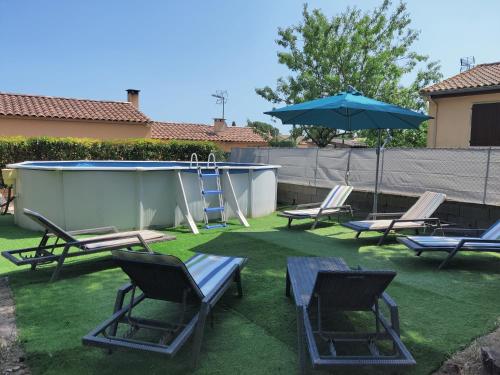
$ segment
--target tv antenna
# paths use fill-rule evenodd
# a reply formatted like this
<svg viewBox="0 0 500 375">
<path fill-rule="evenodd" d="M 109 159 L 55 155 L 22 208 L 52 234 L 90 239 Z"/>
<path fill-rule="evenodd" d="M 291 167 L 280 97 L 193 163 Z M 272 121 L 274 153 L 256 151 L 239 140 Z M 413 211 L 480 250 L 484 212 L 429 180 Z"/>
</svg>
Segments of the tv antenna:
<svg viewBox="0 0 500 375">
<path fill-rule="evenodd" d="M 217 90 L 215 94 L 212 94 L 212 96 L 216 98 L 216 104 L 222 104 L 222 119 L 224 119 L 225 113 L 225 105 L 227 102 L 228 98 L 228 94 L 227 90 Z"/>
<path fill-rule="evenodd" d="M 473 56 L 467 56 L 469 57 L 464 57 L 460 59 L 460 72 L 463 72 L 471 69 L 475 64 L 475 57 Z"/>
</svg>

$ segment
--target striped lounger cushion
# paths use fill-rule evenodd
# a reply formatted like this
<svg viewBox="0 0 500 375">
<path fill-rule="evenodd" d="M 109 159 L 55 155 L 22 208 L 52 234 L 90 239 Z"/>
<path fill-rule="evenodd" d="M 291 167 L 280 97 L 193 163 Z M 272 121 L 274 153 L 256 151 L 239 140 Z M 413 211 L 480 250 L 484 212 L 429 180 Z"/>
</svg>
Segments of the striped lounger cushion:
<svg viewBox="0 0 500 375">
<path fill-rule="evenodd" d="M 352 186 L 338 185 L 332 189 L 322 203 L 320 207 L 325 209 L 326 208 L 333 208 L 342 206 L 345 202 L 350 193 L 352 192 L 353 188 Z"/>
<path fill-rule="evenodd" d="M 374 220 L 352 221 L 348 223 L 352 225 L 366 230 L 385 230 L 391 224 L 392 220 L 382 219 L 384 220 Z M 395 223 L 393 228 L 397 229 L 402 228 L 408 228 L 419 227 L 424 224 L 421 222 L 402 222 L 400 223 Z"/>
<path fill-rule="evenodd" d="M 494 224 L 482 234 L 481 238 L 483 239 L 487 239 L 500 240 L 500 220 L 499 220 Z"/>
<path fill-rule="evenodd" d="M 234 265 L 242 267 L 246 260 L 246 258 L 221 256 L 198 253 L 187 261 L 185 264 L 189 272 L 200 289 L 205 296 L 211 293 L 213 290 L 222 279 L 227 278 L 228 274 Z"/>
<path fill-rule="evenodd" d="M 422 195 L 417 201 L 400 219 L 419 219 L 430 218 L 441 204 L 446 200 L 446 195 L 441 193 L 437 193 L 428 191 L 422 194 Z"/>
<path fill-rule="evenodd" d="M 462 239 L 481 239 L 476 237 L 453 237 L 431 236 L 408 236 L 407 238 L 415 243 L 420 246 L 426 248 L 439 248 L 450 249 L 455 248 Z M 467 244 L 463 244 L 465 249 L 470 248 L 489 248 L 496 247 L 500 249 L 500 244 L 496 243 L 473 243 Z"/>
<path fill-rule="evenodd" d="M 446 200 L 446 194 L 431 192 L 427 191 L 420 197 L 414 205 L 410 207 L 406 213 L 401 216 L 401 219 L 407 220 L 418 219 L 423 219 L 430 218 L 441 204 Z M 363 230 L 384 230 L 391 224 L 392 220 L 383 219 L 381 220 L 373 220 L 353 221 L 349 222 L 350 226 L 353 226 Z M 395 229 L 402 228 L 413 228 L 425 225 L 421 222 L 403 222 L 399 223 L 395 223 L 394 227 Z"/>
<path fill-rule="evenodd" d="M 407 238 L 422 247 L 437 248 L 455 248 L 462 239 L 471 239 L 494 240 L 500 240 L 500 219 L 486 231 L 485 231 L 481 237 L 454 237 L 432 236 L 408 236 Z M 464 244 L 464 248 L 499 248 L 500 251 L 500 243 L 472 243 L 468 244 Z"/>
<path fill-rule="evenodd" d="M 234 257 L 229 257 L 198 253 L 194 256 L 184 263 L 177 257 L 164 254 L 124 250 L 112 251 L 113 257 L 126 261 L 140 262 L 156 264 L 162 264 L 172 266 L 184 266 L 189 274 L 205 296 L 209 294 L 217 286 L 218 282 L 227 277 L 232 267 L 237 264 L 241 269 L 248 258 Z"/>
<path fill-rule="evenodd" d="M 339 207 L 343 206 L 348 197 L 353 190 L 353 186 L 337 185 L 328 193 L 328 195 L 321 204 L 319 208 L 304 209 L 292 210 L 283 211 L 285 214 L 295 216 L 314 217 L 318 214 L 320 209 L 323 209 L 322 213 L 326 215 L 333 212 L 337 212 Z"/>
</svg>

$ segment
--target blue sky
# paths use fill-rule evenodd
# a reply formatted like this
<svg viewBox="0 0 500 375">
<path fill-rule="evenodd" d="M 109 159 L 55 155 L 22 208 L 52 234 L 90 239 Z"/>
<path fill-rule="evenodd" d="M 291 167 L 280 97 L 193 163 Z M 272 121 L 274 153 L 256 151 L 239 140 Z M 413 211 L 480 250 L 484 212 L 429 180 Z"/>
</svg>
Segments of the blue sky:
<svg viewBox="0 0 500 375">
<path fill-rule="evenodd" d="M 268 121 L 268 116 L 261 113 L 273 106 L 256 95 L 254 89 L 266 85 L 273 86 L 277 78 L 288 72 L 277 63 L 275 42 L 278 27 L 300 22 L 303 1 L 294 0 L 210 1 L 97 0 L 75 1 L 53 0 L 0 0 L 0 91 L 95 99 L 124 100 L 126 88 L 141 89 L 141 110 L 155 120 L 209 123 L 221 114 L 221 109 L 210 95 L 218 89 L 226 89 L 230 95 L 226 110 L 226 119 L 243 125 L 247 119 Z M 467 1 L 457 0 L 408 0 L 408 7 L 413 19 L 413 27 L 422 31 L 420 39 L 414 46 L 418 52 L 430 55 L 431 59 L 441 61 L 443 74 L 448 77 L 459 72 L 459 57 L 474 55 L 478 63 L 500 61 L 500 21 L 500 0 Z M 371 0 L 310 0 L 310 8 L 320 8 L 331 16 L 351 4 L 368 10 L 381 2 Z M 280 126 L 284 133 L 289 128 Z"/>
</svg>

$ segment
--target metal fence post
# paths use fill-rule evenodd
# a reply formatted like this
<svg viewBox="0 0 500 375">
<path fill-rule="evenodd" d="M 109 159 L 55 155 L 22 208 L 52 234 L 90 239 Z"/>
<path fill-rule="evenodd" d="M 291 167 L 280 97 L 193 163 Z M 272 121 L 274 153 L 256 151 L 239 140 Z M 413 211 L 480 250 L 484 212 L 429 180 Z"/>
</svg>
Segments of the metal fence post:
<svg viewBox="0 0 500 375">
<path fill-rule="evenodd" d="M 488 149 L 487 157 L 486 170 L 484 186 L 483 197 L 483 204 L 486 204 L 486 199 L 488 182 L 489 178 L 490 162 L 491 152 L 492 148 L 491 145 Z"/>
<path fill-rule="evenodd" d="M 385 154 L 386 150 L 384 147 L 381 151 L 381 161 L 379 177 L 378 186 L 379 184 L 379 191 L 382 190 L 383 190 L 383 185 L 382 185 L 384 173 L 385 159 Z"/>
<path fill-rule="evenodd" d="M 352 149 L 354 148 L 350 147 L 348 153 L 346 169 L 345 174 L 345 181 L 346 185 L 349 185 L 350 169 L 350 164 Z"/>
<path fill-rule="evenodd" d="M 317 149 L 315 162 L 314 177 L 314 187 L 317 188 L 317 176 L 318 164 L 319 150 L 319 146 Z"/>
</svg>

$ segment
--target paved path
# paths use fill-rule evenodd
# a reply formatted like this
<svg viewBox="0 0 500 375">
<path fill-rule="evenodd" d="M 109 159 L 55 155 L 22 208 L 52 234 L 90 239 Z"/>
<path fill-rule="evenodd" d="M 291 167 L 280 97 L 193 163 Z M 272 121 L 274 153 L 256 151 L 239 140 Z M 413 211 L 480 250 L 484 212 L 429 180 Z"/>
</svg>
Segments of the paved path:
<svg viewBox="0 0 500 375">
<path fill-rule="evenodd" d="M 17 340 L 17 332 L 15 318 L 15 307 L 11 292 L 9 287 L 7 278 L 0 278 L 0 374 L 4 375 L 9 374 L 21 375 L 22 374 L 30 374 L 29 369 L 25 363 L 25 356 L 23 351 Z"/>
</svg>

